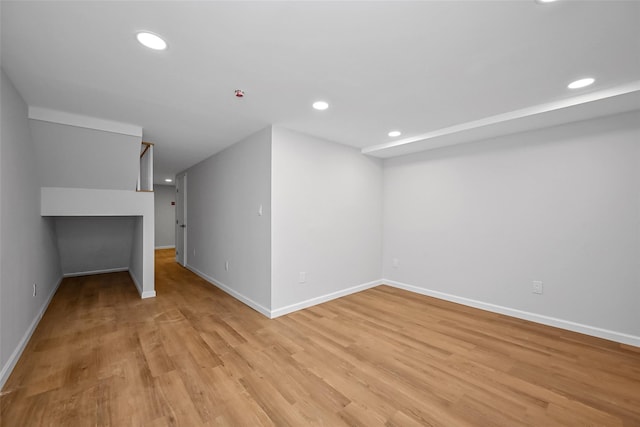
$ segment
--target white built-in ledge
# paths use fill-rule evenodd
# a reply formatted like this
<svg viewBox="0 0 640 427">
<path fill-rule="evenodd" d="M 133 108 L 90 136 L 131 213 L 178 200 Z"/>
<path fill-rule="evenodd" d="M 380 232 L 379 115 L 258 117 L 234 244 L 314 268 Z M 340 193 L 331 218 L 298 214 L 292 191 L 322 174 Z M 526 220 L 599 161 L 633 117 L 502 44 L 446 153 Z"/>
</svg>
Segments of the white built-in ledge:
<svg viewBox="0 0 640 427">
<path fill-rule="evenodd" d="M 41 216 L 62 216 L 66 217 L 81 216 L 131 216 L 139 218 L 134 229 L 134 238 L 132 260 L 129 272 L 142 298 L 155 297 L 154 270 L 155 243 L 154 226 L 154 193 L 121 190 L 42 187 L 41 192 Z"/>
</svg>

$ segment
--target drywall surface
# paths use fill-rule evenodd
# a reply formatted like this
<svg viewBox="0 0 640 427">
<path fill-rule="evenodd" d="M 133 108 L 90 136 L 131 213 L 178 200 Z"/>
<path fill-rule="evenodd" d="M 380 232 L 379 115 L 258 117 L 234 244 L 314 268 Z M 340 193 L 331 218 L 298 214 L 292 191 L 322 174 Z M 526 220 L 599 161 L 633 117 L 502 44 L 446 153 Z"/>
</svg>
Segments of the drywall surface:
<svg viewBox="0 0 640 427">
<path fill-rule="evenodd" d="M 132 248 L 130 253 L 129 266 L 129 272 L 139 292 L 143 298 L 155 296 L 155 288 L 152 290 L 144 289 L 145 267 L 145 258 L 147 255 L 145 252 L 144 240 L 145 236 L 144 221 L 144 217 L 139 216 L 134 218 L 133 222 L 132 243 Z"/>
<path fill-rule="evenodd" d="M 188 267 L 253 307 L 264 313 L 270 309 L 271 289 L 270 277 L 271 267 L 270 247 L 271 225 L 271 130 L 267 128 L 233 145 L 187 170 L 188 183 L 187 192 L 188 201 L 186 222 L 187 242 L 186 255 Z"/>
<path fill-rule="evenodd" d="M 305 301 L 312 301 L 378 280 L 381 276 L 382 189 L 382 161 L 361 154 L 353 148 L 315 138 L 285 129 L 273 127 L 272 172 L 272 303 L 274 314 L 288 312 L 289 308 L 305 306 Z"/>
<path fill-rule="evenodd" d="M 175 247 L 175 233 L 176 221 L 175 205 L 171 205 L 176 199 L 176 190 L 175 186 L 163 185 L 154 185 L 155 201 L 155 242 L 156 248 L 164 248 Z"/>
<path fill-rule="evenodd" d="M 638 337 L 640 333 L 640 170 L 640 111 L 575 123 L 387 160 L 384 165 L 384 242 L 383 273 L 385 278 L 423 290 L 433 291 L 520 311 Z M 532 281 L 543 281 L 543 294 L 532 294 Z"/>
<path fill-rule="evenodd" d="M 55 217 L 55 224 L 62 271 L 64 275 L 79 275 L 128 270 L 131 253 L 133 235 L 134 217 Z"/>
<path fill-rule="evenodd" d="M 134 225 L 131 252 L 136 253 L 131 259 L 140 259 L 139 264 L 129 266 L 132 273 L 136 274 L 135 279 L 142 298 L 155 296 L 154 279 L 154 232 L 154 193 L 117 190 L 66 188 L 52 188 L 42 187 L 41 192 L 41 198 L 40 209 L 42 216 L 67 217 L 105 217 L 109 216 L 122 217 L 141 217 L 141 225 L 136 221 Z"/>
<path fill-rule="evenodd" d="M 29 120 L 30 128 L 36 148 L 36 157 L 43 187 L 61 187 L 107 189 L 135 190 L 138 177 L 141 142 L 140 137 L 37 120 Z"/>
<path fill-rule="evenodd" d="M 0 88 L 1 101 L 0 192 L 2 203 L 0 209 L 0 304 L 0 387 L 4 384 L 23 348 L 47 306 L 62 276 L 55 240 L 53 220 L 40 217 L 40 186 L 33 142 L 30 136 L 27 115 L 27 107 L 9 79 L 2 70 Z M 36 284 L 37 292 L 33 297 L 33 284 Z"/>
</svg>

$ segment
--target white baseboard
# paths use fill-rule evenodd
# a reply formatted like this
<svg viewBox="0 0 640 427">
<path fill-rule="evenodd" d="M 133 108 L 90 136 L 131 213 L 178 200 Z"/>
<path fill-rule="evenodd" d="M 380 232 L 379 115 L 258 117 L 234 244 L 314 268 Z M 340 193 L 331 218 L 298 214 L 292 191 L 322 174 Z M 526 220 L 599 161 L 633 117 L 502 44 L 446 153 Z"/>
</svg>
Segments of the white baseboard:
<svg viewBox="0 0 640 427">
<path fill-rule="evenodd" d="M 131 270 L 128 270 L 129 274 L 137 289 L 142 299 L 156 297 L 156 293 L 155 290 L 151 291 L 143 291 L 143 289 L 142 285 L 137 278 L 132 272 Z"/>
<path fill-rule="evenodd" d="M 115 268 L 98 270 L 88 271 L 70 273 L 66 273 L 62 276 L 64 277 L 74 277 L 91 275 L 111 273 L 118 272 L 128 271 L 130 269 L 127 267 L 122 267 L 118 268 Z"/>
<path fill-rule="evenodd" d="M 326 302 L 351 294 L 359 292 L 382 284 L 382 281 L 378 280 L 358 285 L 327 294 L 316 297 L 280 308 L 271 310 L 270 318 L 274 318 Z"/>
<path fill-rule="evenodd" d="M 156 293 L 155 290 L 153 291 L 146 291 L 142 292 L 141 297 L 143 299 L 149 298 L 153 298 L 156 297 Z"/>
<path fill-rule="evenodd" d="M 186 263 L 185 267 L 194 273 L 214 286 L 218 288 L 242 302 L 260 313 L 268 317 L 271 317 L 271 311 L 267 308 L 258 303 L 224 284 L 220 281 L 204 273 Z"/>
<path fill-rule="evenodd" d="M 424 288 L 411 285 L 391 280 L 383 279 L 380 283 L 412 292 L 484 310 L 546 325 L 605 339 L 638 347 L 640 347 L 640 337 L 583 324 L 511 308 L 492 304 Z"/>
<path fill-rule="evenodd" d="M 167 246 L 157 246 L 156 245 L 155 250 L 162 249 L 175 249 L 175 245 L 169 245 Z"/>
<path fill-rule="evenodd" d="M 53 297 L 57 291 L 62 281 L 63 277 L 60 277 L 53 289 L 47 297 L 36 316 L 23 336 L 21 340 L 5 364 L 0 372 L 0 391 L 3 388 L 6 381 L 9 377 L 32 335 L 47 309 Z"/>
</svg>

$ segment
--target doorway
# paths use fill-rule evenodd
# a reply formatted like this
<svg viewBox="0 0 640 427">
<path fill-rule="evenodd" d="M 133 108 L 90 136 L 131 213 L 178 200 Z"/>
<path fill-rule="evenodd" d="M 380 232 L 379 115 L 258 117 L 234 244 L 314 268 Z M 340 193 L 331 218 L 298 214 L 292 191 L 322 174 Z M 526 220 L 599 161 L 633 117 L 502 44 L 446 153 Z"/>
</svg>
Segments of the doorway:
<svg viewBox="0 0 640 427">
<path fill-rule="evenodd" d="M 186 173 L 176 177 L 176 243 L 176 260 L 181 266 L 186 266 L 187 260 L 187 256 L 186 252 L 187 244 L 186 220 L 187 216 L 187 176 Z"/>
</svg>

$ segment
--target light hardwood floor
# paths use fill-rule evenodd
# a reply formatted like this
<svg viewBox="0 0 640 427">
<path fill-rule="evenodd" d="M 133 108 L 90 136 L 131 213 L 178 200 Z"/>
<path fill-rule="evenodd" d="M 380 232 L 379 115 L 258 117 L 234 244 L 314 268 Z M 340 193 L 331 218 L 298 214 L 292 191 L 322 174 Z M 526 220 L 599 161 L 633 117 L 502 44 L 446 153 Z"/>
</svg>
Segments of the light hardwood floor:
<svg viewBox="0 0 640 427">
<path fill-rule="evenodd" d="M 1 426 L 261 426 L 351 425 L 372 426 L 640 426 L 640 349 L 482 311 L 382 286 L 270 321 L 174 263 L 172 250 L 158 251 L 156 262 L 157 298 L 141 300 L 126 272 L 65 279 L 2 392 L 0 420 Z"/>
</svg>

